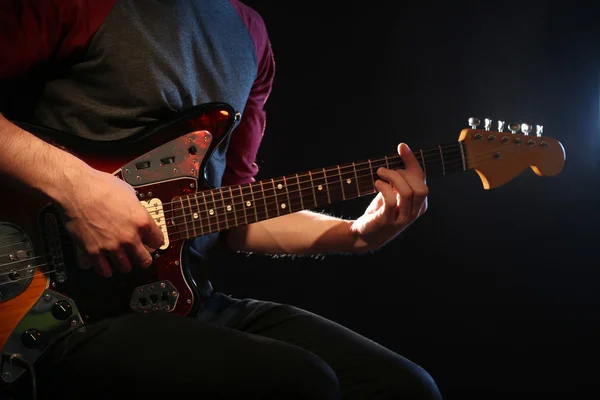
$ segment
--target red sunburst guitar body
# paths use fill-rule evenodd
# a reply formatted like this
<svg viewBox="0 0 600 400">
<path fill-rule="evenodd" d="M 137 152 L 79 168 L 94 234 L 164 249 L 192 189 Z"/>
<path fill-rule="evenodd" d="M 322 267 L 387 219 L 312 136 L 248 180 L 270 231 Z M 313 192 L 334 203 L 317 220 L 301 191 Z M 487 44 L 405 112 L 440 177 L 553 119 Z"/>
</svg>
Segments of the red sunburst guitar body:
<svg viewBox="0 0 600 400">
<path fill-rule="evenodd" d="M 113 174 L 131 184 L 140 199 L 162 224 L 163 232 L 169 234 L 165 245 L 155 253 L 153 265 L 147 269 L 136 269 L 130 274 L 115 274 L 109 279 L 103 279 L 89 269 L 81 268 L 80 260 L 56 210 L 48 200 L 2 181 L 2 195 L 0 199 L 0 347 L 3 355 L 20 354 L 29 361 L 35 361 L 47 347 L 72 330 L 101 319 L 130 312 L 151 312 L 162 311 L 182 315 L 190 314 L 197 306 L 197 288 L 181 257 L 187 240 L 178 240 L 177 227 L 172 227 L 172 220 L 163 217 L 178 203 L 172 201 L 183 195 L 196 192 L 206 186 L 204 179 L 198 179 L 212 153 L 229 134 L 239 119 L 239 115 L 228 105 L 214 103 L 200 106 L 187 111 L 168 123 L 155 126 L 127 139 L 105 143 L 94 142 L 35 126 L 20 124 L 23 128 L 77 156 L 96 169 Z M 4 383 L 11 383 L 23 373 L 22 369 L 3 360 L 1 374 Z"/>
<path fill-rule="evenodd" d="M 26 370 L 5 360 L 15 353 L 34 363 L 48 347 L 77 328 L 101 319 L 133 312 L 191 315 L 199 308 L 199 290 L 183 257 L 189 239 L 302 210 L 315 208 L 375 193 L 376 170 L 381 167 L 396 169 L 404 167 L 398 154 L 339 165 L 241 185 L 213 188 L 206 181 L 204 172 L 211 157 L 232 131 L 241 115 L 225 103 L 211 103 L 195 107 L 162 124 L 150 127 L 128 139 L 106 142 L 91 141 L 32 125 L 18 124 L 26 130 L 82 159 L 96 169 L 110 173 L 130 184 L 163 233 L 166 243 L 153 254 L 153 263 L 148 269 L 135 269 L 129 274 L 116 273 L 109 279 L 100 277 L 84 265 L 66 231 L 59 213 L 48 200 L 0 180 L 0 314 L 1 384 L 14 382 Z M 564 147 L 557 140 L 541 136 L 541 126 L 534 135 L 525 123 L 520 134 L 517 125 L 510 125 L 511 132 L 504 132 L 502 121 L 497 132 L 490 130 L 491 121 L 487 120 L 485 129 L 477 129 L 478 120 L 471 120 L 471 129 L 462 129 L 458 141 L 414 152 L 428 178 L 473 169 L 478 173 L 485 189 L 500 187 L 530 167 L 538 176 L 554 176 L 562 170 L 565 159 Z"/>
</svg>

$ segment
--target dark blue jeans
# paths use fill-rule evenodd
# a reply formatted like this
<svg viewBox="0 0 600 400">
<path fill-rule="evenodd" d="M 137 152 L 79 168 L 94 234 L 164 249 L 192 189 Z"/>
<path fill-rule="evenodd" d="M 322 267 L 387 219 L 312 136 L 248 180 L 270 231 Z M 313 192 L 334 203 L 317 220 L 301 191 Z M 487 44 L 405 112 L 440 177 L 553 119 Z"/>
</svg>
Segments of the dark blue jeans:
<svg viewBox="0 0 600 400">
<path fill-rule="evenodd" d="M 40 399 L 181 399 L 185 394 L 197 399 L 389 399 L 433 400 L 442 398 L 430 374 L 409 360 L 331 321 L 292 306 L 248 299 L 240 300 L 216 292 L 206 301 L 204 310 L 196 317 L 129 315 L 95 324 L 76 331 L 51 350 L 38 372 Z"/>
</svg>

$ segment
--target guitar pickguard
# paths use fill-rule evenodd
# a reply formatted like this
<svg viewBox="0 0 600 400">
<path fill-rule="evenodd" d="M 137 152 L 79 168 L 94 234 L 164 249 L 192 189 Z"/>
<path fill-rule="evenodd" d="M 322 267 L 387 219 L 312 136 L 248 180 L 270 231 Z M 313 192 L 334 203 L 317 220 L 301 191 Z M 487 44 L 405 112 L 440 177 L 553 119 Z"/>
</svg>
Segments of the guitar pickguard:
<svg viewBox="0 0 600 400">
<path fill-rule="evenodd" d="M 208 148 L 212 140 L 212 135 L 206 130 L 193 131 L 152 150 L 122 167 L 121 172 L 123 180 L 133 186 L 145 185 L 180 177 L 197 177 L 202 159 Z"/>
</svg>

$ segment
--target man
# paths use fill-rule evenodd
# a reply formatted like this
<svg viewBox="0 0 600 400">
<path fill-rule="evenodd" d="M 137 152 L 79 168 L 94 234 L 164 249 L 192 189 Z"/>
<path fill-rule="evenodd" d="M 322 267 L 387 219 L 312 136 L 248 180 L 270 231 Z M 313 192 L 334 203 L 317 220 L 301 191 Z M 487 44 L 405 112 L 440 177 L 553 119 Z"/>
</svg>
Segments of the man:
<svg viewBox="0 0 600 400">
<path fill-rule="evenodd" d="M 106 277 L 151 265 L 151 252 L 163 244 L 162 234 L 127 184 L 109 174 L 94 170 L 82 161 L 20 129 L 8 120 L 28 121 L 96 140 L 118 139 L 134 133 L 155 122 L 168 119 L 188 107 L 214 101 L 225 101 L 244 113 L 230 140 L 213 155 L 208 175 L 214 186 L 252 182 L 258 170 L 254 162 L 265 126 L 264 105 L 270 93 L 276 68 L 266 28 L 258 13 L 236 0 L 199 0 L 193 1 L 1 0 L 0 28 L 4 113 L 0 121 L 0 172 L 6 178 L 49 196 L 65 214 L 69 233 L 86 253 L 98 273 Z M 37 366 L 41 396 L 48 398 L 104 399 L 136 395 L 143 399 L 181 398 L 183 394 L 216 398 L 339 399 L 440 399 L 440 393 L 430 376 L 416 364 L 332 322 L 291 306 L 249 299 L 239 300 L 214 292 L 206 293 L 201 313 L 194 317 L 130 315 L 93 324 L 74 332 L 49 350 Z M 222 238 L 231 250 L 270 254 L 356 253 L 373 251 L 391 240 L 426 211 L 428 191 L 421 168 L 407 145 L 398 146 L 407 170 L 379 169 L 378 194 L 364 216 L 352 221 L 304 211 L 229 230 Z M 218 238 L 214 235 L 194 239 L 188 259 L 198 270 Z"/>
</svg>

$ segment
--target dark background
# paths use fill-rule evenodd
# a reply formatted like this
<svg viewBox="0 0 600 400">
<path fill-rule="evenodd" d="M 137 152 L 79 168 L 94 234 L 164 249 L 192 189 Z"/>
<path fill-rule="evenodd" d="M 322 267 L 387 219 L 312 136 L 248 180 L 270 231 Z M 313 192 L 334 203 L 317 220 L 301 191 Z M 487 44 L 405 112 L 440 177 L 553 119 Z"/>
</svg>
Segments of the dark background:
<svg viewBox="0 0 600 400">
<path fill-rule="evenodd" d="M 224 292 L 290 303 L 335 320 L 416 361 L 432 374 L 446 399 L 573 398 L 598 387 L 600 264 L 596 258 L 599 188 L 600 121 L 598 13 L 590 2 L 440 2 L 246 1 L 260 12 L 267 24 L 277 62 L 276 84 L 267 106 L 268 125 L 259 157 L 260 177 L 271 177 L 394 153 L 397 144 L 404 140 L 416 150 L 455 140 L 470 116 L 544 125 L 544 134 L 562 141 L 568 155 L 564 171 L 555 178 L 541 178 L 529 170 L 502 187 L 486 192 L 474 171 L 430 180 L 430 210 L 393 242 L 373 255 L 314 258 L 273 258 L 238 255 L 233 257 L 234 265 L 223 267 L 215 283 Z M 371 199 L 366 197 L 337 205 L 325 211 L 349 218 L 359 217 Z"/>
</svg>

